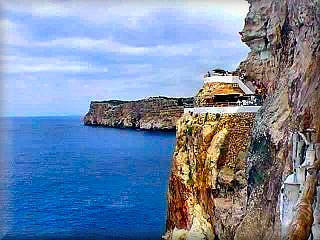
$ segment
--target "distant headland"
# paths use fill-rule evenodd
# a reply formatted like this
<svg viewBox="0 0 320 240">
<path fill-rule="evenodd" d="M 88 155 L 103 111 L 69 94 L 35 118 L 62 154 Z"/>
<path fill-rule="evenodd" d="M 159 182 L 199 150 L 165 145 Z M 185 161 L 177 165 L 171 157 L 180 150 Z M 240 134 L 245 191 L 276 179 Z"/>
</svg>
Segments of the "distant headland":
<svg viewBox="0 0 320 240">
<path fill-rule="evenodd" d="M 184 98 L 177 98 L 160 96 L 158 97 L 150 97 L 145 99 L 133 101 L 110 100 L 108 101 L 92 101 L 88 112 L 83 119 L 85 125 L 94 126 L 99 126 L 119 128 L 129 128 L 145 130 L 151 130 L 174 131 L 176 128 L 176 121 L 182 116 L 185 107 L 193 107 L 194 97 Z"/>
</svg>

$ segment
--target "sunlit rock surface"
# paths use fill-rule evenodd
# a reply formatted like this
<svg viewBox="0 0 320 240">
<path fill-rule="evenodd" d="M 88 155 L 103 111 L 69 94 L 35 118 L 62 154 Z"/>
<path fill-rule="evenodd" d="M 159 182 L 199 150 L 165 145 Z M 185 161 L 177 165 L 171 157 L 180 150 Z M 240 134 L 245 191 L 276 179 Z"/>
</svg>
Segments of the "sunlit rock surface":
<svg viewBox="0 0 320 240">
<path fill-rule="evenodd" d="M 173 159 L 172 169 L 169 186 L 168 201 L 169 205 L 167 223 L 167 233 L 165 237 L 169 239 L 213 239 L 217 233 L 221 239 L 230 239 L 235 233 L 235 231 L 243 216 L 243 210 L 246 205 L 247 182 L 245 161 L 248 147 L 250 143 L 250 137 L 255 113 L 239 113 L 237 114 L 224 114 L 223 116 L 218 114 L 210 114 L 192 115 L 186 114 L 178 121 L 177 128 L 177 140 L 176 147 Z"/>
<path fill-rule="evenodd" d="M 242 35 L 242 40 L 252 49 L 247 59 L 240 64 L 239 70 L 245 77 L 246 84 L 258 89 L 264 98 L 264 104 L 255 117 L 252 128 L 238 127 L 243 122 L 249 122 L 246 126 L 251 126 L 250 121 L 242 118 L 235 120 L 235 116 L 226 116 L 228 121 L 238 123 L 233 126 L 221 123 L 212 116 L 204 122 L 205 116 L 183 116 L 178 125 L 177 144 L 173 159 L 168 198 L 167 239 L 214 239 L 214 235 L 219 239 L 280 239 L 281 226 L 280 215 L 280 190 L 286 178 L 293 172 L 292 159 L 292 135 L 295 131 L 316 130 L 312 140 L 315 144 L 320 143 L 320 2 L 315 0 L 249 0 L 250 8 Z M 314 239 L 320 239 L 318 227 L 319 222 L 319 200 L 315 204 L 314 223 Z M 238 163 L 233 166 L 234 159 L 228 155 L 230 146 L 235 146 L 234 151 L 237 155 Z M 237 137 L 228 138 L 228 134 L 234 128 L 239 129 Z M 300 218 L 298 222 L 308 224 L 311 220 Z M 227 150 L 223 161 L 217 159 Z M 301 227 L 301 237 L 308 227 Z M 225 142 L 229 143 L 227 148 L 221 148 Z"/>
</svg>

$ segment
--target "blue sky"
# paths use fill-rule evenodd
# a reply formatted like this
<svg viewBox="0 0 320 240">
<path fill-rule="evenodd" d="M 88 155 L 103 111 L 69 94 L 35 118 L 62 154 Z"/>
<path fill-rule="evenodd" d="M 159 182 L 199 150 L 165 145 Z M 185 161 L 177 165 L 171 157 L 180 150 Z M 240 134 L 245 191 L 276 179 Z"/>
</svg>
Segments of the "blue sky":
<svg viewBox="0 0 320 240">
<path fill-rule="evenodd" d="M 84 115 L 88 109 L 91 100 L 101 100 L 114 99 L 133 100 L 153 96 L 193 96 L 202 84 L 201 76 L 208 70 L 217 67 L 222 67 L 233 71 L 245 57 L 249 50 L 240 40 L 239 33 L 242 29 L 248 8 L 247 1 L 173 1 L 164 1 L 160 3 L 156 1 L 85 1 L 77 0 L 35 1 L 1 1 L 2 61 L 2 106 L 3 115 L 10 116 Z"/>
</svg>

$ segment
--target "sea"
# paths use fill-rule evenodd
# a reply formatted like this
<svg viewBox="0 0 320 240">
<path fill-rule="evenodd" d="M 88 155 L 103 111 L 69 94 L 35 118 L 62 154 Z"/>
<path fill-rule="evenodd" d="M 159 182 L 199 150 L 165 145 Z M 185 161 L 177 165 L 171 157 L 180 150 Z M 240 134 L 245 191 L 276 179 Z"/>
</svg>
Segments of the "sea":
<svg viewBox="0 0 320 240">
<path fill-rule="evenodd" d="M 166 207 L 166 195 L 172 155 L 175 143 L 175 132 L 145 131 L 84 126 L 80 117 L 16 117 L 16 118 L 1 118 L 1 131 L 2 153 L 0 174 L 0 215 L 0 239 L 76 239 L 160 239 L 165 231 Z"/>
</svg>

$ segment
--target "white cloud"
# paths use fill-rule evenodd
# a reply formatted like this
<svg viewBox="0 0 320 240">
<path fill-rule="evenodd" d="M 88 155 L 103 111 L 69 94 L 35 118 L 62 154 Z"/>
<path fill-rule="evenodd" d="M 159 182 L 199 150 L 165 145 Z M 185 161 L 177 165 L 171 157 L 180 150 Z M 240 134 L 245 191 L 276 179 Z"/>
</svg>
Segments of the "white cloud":
<svg viewBox="0 0 320 240">
<path fill-rule="evenodd" d="M 17 24 L 7 19 L 2 19 L 1 18 L 0 23 L 1 28 L 6 29 L 17 29 Z"/>
<path fill-rule="evenodd" d="M 49 57 L 27 57 L 16 55 L 12 55 L 8 56 L 4 56 L 3 59 L 4 65 L 3 63 L 2 72 L 7 73 L 28 73 L 51 72 L 59 72 L 80 73 L 103 73 L 108 72 L 108 68 L 104 66 L 101 67 L 93 65 L 87 62 L 65 59 Z"/>
<path fill-rule="evenodd" d="M 25 26 L 14 22 L 8 19 L 0 19 L 0 26 L 2 35 L 2 39 L 5 46 L 7 44 L 20 45 L 24 45 L 26 44 L 26 40 L 30 38 L 30 36 Z"/>
<path fill-rule="evenodd" d="M 107 52 L 114 52 L 130 54 L 141 54 L 146 53 L 147 49 L 143 47 L 132 46 L 115 41 L 111 38 L 102 39 L 82 38 L 72 37 L 74 38 L 62 38 L 44 42 L 40 42 L 34 43 L 35 46 L 46 47 L 59 47 L 72 49 L 83 50 L 89 50 L 98 51 L 96 50 Z"/>
<path fill-rule="evenodd" d="M 200 52 L 207 51 L 209 47 L 211 49 L 217 48 L 222 49 L 240 46 L 240 42 L 236 41 L 214 40 L 205 40 L 194 43 L 186 44 L 178 44 L 156 45 L 143 46 L 143 47 L 131 45 L 119 42 L 112 39 L 111 37 L 102 39 L 72 37 L 70 38 L 63 38 L 46 41 L 33 41 L 29 39 L 25 39 L 20 41 L 15 41 L 9 42 L 5 41 L 5 45 L 9 46 L 32 47 L 55 48 L 73 49 L 85 51 L 102 52 L 115 53 L 133 55 L 165 56 L 180 56 L 199 55 Z"/>
<path fill-rule="evenodd" d="M 222 16 L 229 17 L 242 18 L 246 15 L 248 11 L 249 5 L 246 0 L 233 1 L 235 0 L 211 1 L 202 1 L 187 0 L 178 2 L 185 10 L 186 14 L 188 14 L 196 16 L 203 16 L 207 17 L 212 18 L 212 16 Z"/>
<path fill-rule="evenodd" d="M 154 70 L 152 64 L 112 64 L 114 65 L 109 65 L 111 69 L 112 68 L 114 69 L 118 68 L 122 75 L 123 74 L 131 75 L 136 74 L 144 74 L 152 72 Z"/>
<path fill-rule="evenodd" d="M 50 64 L 39 64 L 34 66 L 32 65 L 26 65 L 24 64 L 16 65 L 9 67 L 8 72 L 13 73 L 22 73 L 50 72 L 70 72 L 68 73 L 75 72 L 81 72 L 85 73 L 96 72 L 106 72 L 109 70 L 106 68 L 102 69 L 94 67 L 89 66 L 85 64 L 79 63 L 73 63 L 55 64 L 57 63 L 52 64 L 48 63 Z"/>
<path fill-rule="evenodd" d="M 247 3 L 243 0 L 243 4 L 234 4 L 235 0 L 215 1 L 190 1 L 186 0 L 168 1 L 135 1 L 111 0 L 99 1 L 77 0 L 29 0 L 0 0 L 4 19 L 0 23 L 2 28 L 3 50 L 1 58 L 2 71 L 5 77 L 4 82 L 8 105 L 13 114 L 52 114 L 64 112 L 79 113 L 86 110 L 89 100 L 98 99 L 102 100 L 111 98 L 126 99 L 135 99 L 155 95 L 180 96 L 193 95 L 201 85 L 201 75 L 212 65 L 224 64 L 228 67 L 243 57 L 246 53 L 241 50 L 244 46 L 235 35 L 247 11 Z M 199 26 L 201 35 L 190 38 L 181 34 Z M 83 30 L 69 26 L 61 31 L 52 23 L 84 26 Z M 155 34 L 160 39 L 139 39 L 150 31 L 160 31 Z M 172 26 L 183 27 L 177 34 L 168 36 L 166 30 L 174 31 Z M 102 53 L 103 58 L 92 59 L 93 53 Z M 90 29 L 87 35 L 83 38 L 84 29 Z M 183 56 L 178 61 L 170 56 Z M 213 40 L 222 37 L 230 40 Z M 61 36 L 61 34 L 68 30 L 68 34 Z M 143 56 L 157 56 L 151 59 Z M 123 54 L 116 56 L 107 53 Z M 131 36 L 138 38 L 131 41 Z M 218 36 L 209 35 L 216 32 Z M 163 18 L 168 15 L 170 19 Z"/>
<path fill-rule="evenodd" d="M 2 2 L 4 9 L 8 11 L 22 13 L 26 13 L 36 17 L 72 17 L 95 23 L 104 23 L 112 21 L 114 19 L 125 18 L 134 22 L 138 18 L 149 15 L 155 8 L 152 4 L 147 6 L 141 3 L 132 3 L 121 1 L 96 1 L 74 0 L 61 1 L 47 0 L 41 1 L 32 0 L 27 2 L 22 0 L 10 0 L 12 1 Z"/>
<path fill-rule="evenodd" d="M 162 9 L 167 9 L 174 8 L 181 9 L 186 15 L 193 16 L 199 16 L 212 18 L 212 16 L 225 16 L 228 18 L 243 18 L 248 11 L 248 3 L 244 0 L 235 1 L 231 0 L 217 1 L 207 1 L 183 0 L 171 1 L 167 0 L 159 2 L 155 0 L 146 2 L 146 1 L 102 1 L 70 0 L 61 1 L 47 0 L 40 1 L 32 0 L 28 1 L 20 0 L 12 0 L 10 1 L 2 2 L 3 7 L 5 10 L 13 12 L 26 13 L 36 17 L 71 17 L 98 24 L 103 24 L 114 21 L 121 22 L 131 28 L 137 28 L 139 20 L 143 24 L 144 22 L 140 20 L 143 19 Z"/>
<path fill-rule="evenodd" d="M 166 8 L 170 7 L 181 10 L 185 16 L 193 16 L 190 18 L 186 17 L 184 24 L 192 23 L 191 21 L 206 23 L 208 28 L 213 27 L 223 33 L 237 32 L 239 27 L 235 22 L 239 16 L 244 17 L 248 5 L 244 0 L 237 3 L 233 3 L 229 0 L 216 2 L 199 1 L 201 2 L 187 1 L 179 1 L 173 2 L 165 1 L 161 3 L 154 1 L 147 4 L 139 2 L 109 1 L 91 1 L 77 0 L 57 1 L 49 0 L 41 1 L 31 0 L 27 5 L 26 1 L 13 0 L 6 2 L 2 2 L 5 10 L 22 13 L 28 13 L 33 16 L 42 17 L 72 17 L 104 24 L 111 21 L 124 24 L 124 26 L 131 28 L 138 28 L 142 18 L 145 24 L 147 21 L 146 17 L 151 16 L 154 11 L 158 11 L 162 8 Z M 229 41 L 209 40 L 197 42 L 189 44 L 173 44 L 161 45 L 137 46 L 117 41 L 112 37 L 103 38 L 81 37 L 69 37 L 43 41 L 36 41 L 28 30 L 28 25 L 18 24 L 4 18 L 0 23 L 4 29 L 4 47 L 26 47 L 24 48 L 37 47 L 58 48 L 73 49 L 87 51 L 98 51 L 134 55 L 169 56 L 181 56 L 196 55 L 205 50 L 202 46 L 209 46 L 211 44 L 210 48 L 222 48 L 236 47 L 240 45 L 240 41 Z M 197 18 L 208 18 L 204 22 Z M 218 17 L 224 17 L 222 21 Z M 233 15 L 234 17 L 228 18 Z"/>
</svg>

